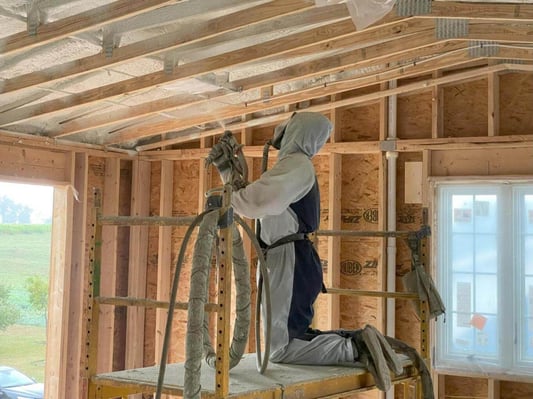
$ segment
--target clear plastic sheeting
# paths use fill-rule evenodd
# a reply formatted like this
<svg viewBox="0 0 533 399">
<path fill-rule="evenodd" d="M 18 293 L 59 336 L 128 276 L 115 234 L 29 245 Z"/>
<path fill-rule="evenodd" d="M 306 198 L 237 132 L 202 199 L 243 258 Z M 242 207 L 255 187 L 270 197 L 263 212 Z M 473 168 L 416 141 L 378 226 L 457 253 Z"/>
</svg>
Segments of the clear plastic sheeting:
<svg viewBox="0 0 533 399">
<path fill-rule="evenodd" d="M 345 2 L 347 5 L 350 15 L 357 30 L 362 30 L 382 18 L 391 11 L 397 0 L 315 0 L 315 4 L 318 6 L 324 6 L 330 4 Z"/>
</svg>

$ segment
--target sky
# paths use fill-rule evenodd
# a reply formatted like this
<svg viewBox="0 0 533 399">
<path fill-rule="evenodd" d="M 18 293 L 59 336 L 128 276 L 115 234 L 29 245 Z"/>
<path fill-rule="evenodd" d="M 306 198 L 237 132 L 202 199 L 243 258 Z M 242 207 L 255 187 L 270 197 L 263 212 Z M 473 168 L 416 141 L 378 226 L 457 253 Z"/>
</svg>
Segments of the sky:
<svg viewBox="0 0 533 399">
<path fill-rule="evenodd" d="M 0 196 L 4 196 L 8 197 L 17 203 L 25 205 L 29 207 L 33 210 L 31 218 L 31 223 L 42 223 L 43 221 L 52 217 L 53 205 L 53 187 L 5 182 L 0 182 Z"/>
</svg>

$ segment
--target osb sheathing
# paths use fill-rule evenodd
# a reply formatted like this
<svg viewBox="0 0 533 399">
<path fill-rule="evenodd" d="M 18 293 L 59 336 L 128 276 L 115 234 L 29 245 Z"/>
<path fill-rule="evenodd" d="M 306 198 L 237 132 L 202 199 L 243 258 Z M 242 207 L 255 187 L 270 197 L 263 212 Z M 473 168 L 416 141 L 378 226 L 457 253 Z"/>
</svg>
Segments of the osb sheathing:
<svg viewBox="0 0 533 399">
<path fill-rule="evenodd" d="M 446 376 L 445 383 L 445 395 L 443 399 L 463 397 L 468 398 L 486 398 L 488 394 L 488 384 L 487 379 L 481 378 L 473 378 L 454 376 Z"/>
<path fill-rule="evenodd" d="M 443 87 L 444 137 L 478 137 L 487 136 L 488 126 L 488 83 L 487 79 L 480 79 L 474 81 L 459 83 Z"/>
<path fill-rule="evenodd" d="M 514 135 L 531 134 L 533 126 L 533 114 L 531 111 L 531 107 L 526 105 L 533 104 L 533 78 L 532 74 L 508 73 L 500 76 L 500 87 L 505 89 L 501 90 L 500 99 L 500 135 Z"/>
<path fill-rule="evenodd" d="M 340 132 L 340 141 L 344 142 L 374 140 L 379 140 L 380 123 L 379 112 L 379 105 L 376 101 L 375 103 L 345 109 L 341 112 L 337 122 L 341 126 L 337 126 Z"/>
<path fill-rule="evenodd" d="M 363 231 L 378 230 L 379 174 L 380 154 L 368 154 L 366 155 L 345 155 L 342 160 L 341 228 L 345 230 L 359 230 Z M 375 238 L 348 237 L 341 240 L 340 266 L 340 288 L 367 290 L 374 290 L 379 289 L 378 276 L 378 269 L 382 267 L 380 248 L 381 239 Z M 377 298 L 342 296 L 340 303 L 341 327 L 351 329 L 360 328 L 368 323 L 376 325 Z"/>
<path fill-rule="evenodd" d="M 431 131 L 432 93 L 430 89 L 425 91 L 413 94 L 398 96 L 397 101 L 397 137 L 401 139 L 414 139 L 427 138 L 431 136 Z"/>
</svg>

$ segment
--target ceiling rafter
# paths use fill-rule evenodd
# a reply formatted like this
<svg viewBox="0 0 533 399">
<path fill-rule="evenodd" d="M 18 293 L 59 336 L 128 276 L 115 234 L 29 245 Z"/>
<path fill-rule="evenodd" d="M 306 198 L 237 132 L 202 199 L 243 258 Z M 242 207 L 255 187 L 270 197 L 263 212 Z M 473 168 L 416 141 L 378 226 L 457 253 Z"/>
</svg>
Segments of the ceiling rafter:
<svg viewBox="0 0 533 399">
<path fill-rule="evenodd" d="M 166 83 L 175 82 L 202 75 L 228 67 L 245 63 L 251 60 L 260 60 L 272 55 L 288 52 L 296 47 L 311 46 L 321 42 L 325 42 L 333 38 L 353 33 L 354 29 L 351 20 L 345 19 L 299 33 L 261 43 L 260 45 L 255 45 L 186 64 L 177 68 L 174 73 L 169 74 L 164 71 L 155 72 L 104 86 L 97 87 L 78 94 L 73 94 L 57 99 L 26 107 L 0 115 L 0 124 L 4 125 L 31 119 L 41 115 L 55 113 L 65 109 L 77 107 L 120 95 L 154 87 Z"/>
<path fill-rule="evenodd" d="M 107 5 L 72 15 L 73 8 L 61 14 L 71 16 L 41 25 L 34 37 L 15 31 L 20 24 L 11 25 L 15 32 L 0 39 L 0 60 L 12 78 L 0 80 L 0 95 L 6 94 L 0 114 L 0 126 L 19 133 L 30 131 L 53 139 L 66 137 L 75 142 L 104 143 L 107 148 L 136 148 L 141 151 L 176 145 L 221 133 L 220 129 L 210 128 L 219 121 L 235 129 L 269 125 L 283 119 L 290 108 L 307 103 L 318 112 L 326 112 L 335 107 L 358 105 L 391 95 L 381 83 L 397 79 L 404 93 L 414 93 L 420 81 L 429 84 L 448 84 L 446 80 L 427 80 L 436 71 L 448 70 L 442 77 L 455 83 L 510 71 L 531 72 L 531 65 L 512 65 L 533 60 L 533 37 L 529 32 L 533 16 L 533 4 L 509 4 L 433 1 L 430 14 L 407 17 L 398 16 L 395 9 L 381 20 L 361 31 L 356 31 L 344 3 L 317 8 L 312 0 L 257 0 L 243 4 L 234 0 L 224 0 L 220 2 L 135 0 L 110 0 Z M 75 35 L 91 34 L 98 37 L 102 28 L 122 37 L 124 45 L 94 56 L 95 48 Z M 83 45 L 84 56 L 66 57 L 74 61 L 51 67 L 45 62 L 37 69 L 35 60 L 46 60 L 46 51 L 71 50 Z M 371 94 L 355 95 L 364 86 L 373 86 Z M 169 96 L 164 89 L 191 91 Z M 270 88 L 268 98 L 262 98 L 263 88 Z M 58 83 L 65 88 L 66 92 L 56 91 Z M 178 9 L 187 10 L 185 20 Z M 25 51 L 37 47 L 40 53 Z M 194 130 L 201 125 L 207 130 Z"/>
<path fill-rule="evenodd" d="M 61 39 L 71 35 L 93 29 L 97 26 L 110 23 L 128 18 L 181 0 L 145 0 L 138 2 L 127 0 L 118 0 L 110 4 L 102 6 L 62 19 L 41 25 L 37 29 L 36 35 L 29 35 L 26 31 L 13 34 L 4 38 L 0 39 L 0 47 L 2 56 L 30 49 L 40 45 Z"/>
<path fill-rule="evenodd" d="M 307 0 L 277 0 L 272 2 L 259 5 L 253 8 L 220 17 L 201 24 L 196 23 L 185 26 L 177 31 L 158 36 L 156 39 L 151 38 L 113 49 L 112 57 L 106 57 L 104 53 L 100 53 L 37 71 L 17 76 L 3 81 L 0 85 L 0 93 L 6 93 L 34 87 L 43 83 L 50 83 L 100 69 L 119 65 L 125 62 L 171 50 L 176 50 L 186 45 L 199 42 L 209 38 L 255 24 L 306 10 L 312 8 Z M 321 19 L 340 17 L 346 9 L 337 5 L 324 11 Z M 313 14 L 304 14 L 301 19 L 308 18 L 313 19 Z M 312 9 L 314 14 L 318 14 L 316 9 Z"/>
</svg>

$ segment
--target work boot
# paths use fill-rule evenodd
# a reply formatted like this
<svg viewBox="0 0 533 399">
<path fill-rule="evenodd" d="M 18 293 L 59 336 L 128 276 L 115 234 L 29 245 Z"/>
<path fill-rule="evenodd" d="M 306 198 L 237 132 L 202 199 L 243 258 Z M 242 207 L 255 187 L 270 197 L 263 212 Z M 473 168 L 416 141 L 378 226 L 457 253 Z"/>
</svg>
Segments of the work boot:
<svg viewBox="0 0 533 399">
<path fill-rule="evenodd" d="M 403 367 L 398 357 L 384 337 L 379 331 L 370 325 L 366 325 L 362 330 L 357 330 L 353 337 L 353 341 L 359 356 L 358 361 L 364 364 L 373 377 L 377 388 L 383 391 L 388 391 L 392 385 L 390 371 L 392 370 L 397 375 L 403 373 Z"/>
</svg>

